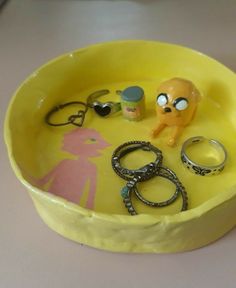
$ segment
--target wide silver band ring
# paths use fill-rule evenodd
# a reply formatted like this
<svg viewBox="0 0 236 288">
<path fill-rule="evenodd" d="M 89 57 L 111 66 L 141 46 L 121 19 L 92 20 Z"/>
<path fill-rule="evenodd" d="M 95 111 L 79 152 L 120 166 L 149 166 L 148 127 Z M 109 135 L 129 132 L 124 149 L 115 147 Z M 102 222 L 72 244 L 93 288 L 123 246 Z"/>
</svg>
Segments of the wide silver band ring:
<svg viewBox="0 0 236 288">
<path fill-rule="evenodd" d="M 183 163 L 187 168 L 190 171 L 197 175 L 204 176 L 210 176 L 219 174 L 224 168 L 227 160 L 227 152 L 225 148 L 221 143 L 216 140 L 212 139 L 208 139 L 202 136 L 198 136 L 190 138 L 184 142 L 181 151 L 181 159 Z M 193 161 L 189 157 L 186 152 L 187 148 L 191 145 L 194 145 L 204 141 L 208 141 L 208 143 L 216 148 L 217 151 L 223 155 L 223 159 L 219 164 L 210 166 L 203 165 Z"/>
</svg>

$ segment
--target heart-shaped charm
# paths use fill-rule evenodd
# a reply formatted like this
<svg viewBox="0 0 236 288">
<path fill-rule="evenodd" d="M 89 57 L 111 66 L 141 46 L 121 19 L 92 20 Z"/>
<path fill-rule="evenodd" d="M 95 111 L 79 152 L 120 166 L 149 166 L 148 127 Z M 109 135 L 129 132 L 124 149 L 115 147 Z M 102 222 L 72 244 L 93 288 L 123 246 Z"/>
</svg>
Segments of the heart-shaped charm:
<svg viewBox="0 0 236 288">
<path fill-rule="evenodd" d="M 79 110 L 77 114 L 70 115 L 68 118 L 69 123 L 70 123 L 76 126 L 81 127 L 83 124 L 85 117 L 85 112 L 83 110 Z M 79 119 L 79 121 L 76 120 Z"/>
<path fill-rule="evenodd" d="M 103 103 L 98 102 L 94 103 L 93 107 L 96 113 L 100 116 L 104 117 L 110 114 L 111 112 L 111 108 L 109 104 L 107 103 Z"/>
</svg>

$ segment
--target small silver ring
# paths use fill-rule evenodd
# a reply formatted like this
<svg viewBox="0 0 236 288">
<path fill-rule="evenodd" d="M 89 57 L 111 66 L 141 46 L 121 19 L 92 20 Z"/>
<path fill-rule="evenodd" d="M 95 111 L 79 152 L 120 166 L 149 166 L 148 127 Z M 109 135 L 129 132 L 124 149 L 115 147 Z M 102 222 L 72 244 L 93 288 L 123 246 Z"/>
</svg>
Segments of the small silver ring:
<svg viewBox="0 0 236 288">
<path fill-rule="evenodd" d="M 185 141 L 183 144 L 181 151 L 181 159 L 183 163 L 187 168 L 190 171 L 196 174 L 196 175 L 205 176 L 217 175 L 218 174 L 224 169 L 227 159 L 227 152 L 225 148 L 221 143 L 216 140 L 212 139 L 208 139 L 202 136 L 195 136 L 197 137 L 192 137 Z M 209 144 L 213 146 L 223 155 L 223 159 L 222 162 L 216 165 L 203 165 L 193 161 L 189 157 L 186 152 L 186 149 L 190 146 L 204 141 L 208 141 Z"/>
<path fill-rule="evenodd" d="M 88 107 L 93 108 L 94 110 L 99 116 L 104 117 L 108 116 L 117 112 L 121 110 L 121 103 L 119 102 L 114 102 L 110 101 L 106 102 L 101 102 L 96 99 L 99 98 L 102 96 L 109 94 L 111 92 L 107 89 L 103 89 L 105 90 L 100 90 L 93 93 L 88 96 L 87 103 Z"/>
</svg>

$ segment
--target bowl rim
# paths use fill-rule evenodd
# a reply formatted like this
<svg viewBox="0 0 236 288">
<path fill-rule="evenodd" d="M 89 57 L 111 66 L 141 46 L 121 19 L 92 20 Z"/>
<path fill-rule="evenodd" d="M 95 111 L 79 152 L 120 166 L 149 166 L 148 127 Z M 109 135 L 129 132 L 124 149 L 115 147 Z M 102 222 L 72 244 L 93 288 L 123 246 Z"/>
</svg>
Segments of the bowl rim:
<svg viewBox="0 0 236 288">
<path fill-rule="evenodd" d="M 236 196 L 236 184 L 227 189 L 223 192 L 211 198 L 194 208 L 173 214 L 155 215 L 142 213 L 130 218 L 130 215 L 116 214 L 110 214 L 102 212 L 99 212 L 85 208 L 74 203 L 70 202 L 63 198 L 52 194 L 52 193 L 42 190 L 34 186 L 24 179 L 23 175 L 13 156 L 11 133 L 9 123 L 13 104 L 19 92 L 25 84 L 31 80 L 37 73 L 48 66 L 53 64 L 70 55 L 81 52 L 88 49 L 96 49 L 96 47 L 114 45 L 127 44 L 131 43 L 144 44 L 146 43 L 185 50 L 186 52 L 195 53 L 221 66 L 236 77 L 236 74 L 229 68 L 213 58 L 197 50 L 181 45 L 159 41 L 131 39 L 129 40 L 116 40 L 105 42 L 101 42 L 76 49 L 72 51 L 64 53 L 46 62 L 35 70 L 20 84 L 13 94 L 9 102 L 4 121 L 4 139 L 7 149 L 7 151 L 11 166 L 18 180 L 26 187 L 28 191 L 47 201 L 52 201 L 58 205 L 84 216 L 92 217 L 109 222 L 114 224 L 123 223 L 128 225 L 133 224 L 137 226 L 147 224 L 155 223 L 164 221 L 172 224 L 180 222 L 187 222 L 199 217 L 212 210 Z"/>
</svg>

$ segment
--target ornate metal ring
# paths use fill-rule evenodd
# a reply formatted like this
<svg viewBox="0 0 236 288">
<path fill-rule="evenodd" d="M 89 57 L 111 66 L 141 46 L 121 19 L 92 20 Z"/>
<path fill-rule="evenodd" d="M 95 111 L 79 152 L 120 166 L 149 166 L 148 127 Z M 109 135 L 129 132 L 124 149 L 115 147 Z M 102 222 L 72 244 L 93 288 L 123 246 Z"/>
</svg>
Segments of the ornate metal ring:
<svg viewBox="0 0 236 288">
<path fill-rule="evenodd" d="M 196 136 L 196 137 L 189 138 L 189 139 L 185 141 L 182 147 L 181 154 L 181 159 L 183 163 L 189 170 L 197 175 L 206 176 L 215 175 L 219 173 L 224 169 L 226 161 L 227 161 L 227 152 L 224 146 L 219 142 L 213 139 L 209 139 L 209 140 L 204 137 L 200 136 Z M 191 145 L 194 145 L 204 141 L 208 141 L 208 143 L 212 145 L 218 152 L 222 159 L 220 163 L 216 165 L 204 165 L 197 163 L 190 159 L 186 152 L 187 148 Z"/>
<path fill-rule="evenodd" d="M 114 152 L 112 156 L 112 161 L 111 161 L 114 171 L 122 178 L 128 181 L 133 179 L 135 176 L 138 180 L 138 182 L 144 181 L 154 177 L 158 166 L 162 165 L 162 152 L 156 147 L 152 145 L 148 142 L 142 141 L 129 141 L 119 146 Z M 135 170 L 128 169 L 122 166 L 120 162 L 121 158 L 133 151 L 138 150 L 138 149 L 142 149 L 142 150 L 150 152 L 154 152 L 156 156 L 156 160 L 138 169 L 133 169 Z"/>
<path fill-rule="evenodd" d="M 181 211 L 183 211 L 187 210 L 188 206 L 188 198 L 185 189 L 182 184 L 179 180 L 174 172 L 168 168 L 164 167 L 158 167 L 157 171 L 156 172 L 156 176 L 164 177 L 165 178 L 169 180 L 176 185 L 176 189 L 175 192 L 172 197 L 167 200 L 160 202 L 152 202 L 144 198 L 139 192 L 137 186 L 138 179 L 134 177 L 132 180 L 128 181 L 128 182 L 125 187 L 122 188 L 121 193 L 122 198 L 125 205 L 131 215 L 136 215 L 138 214 L 133 206 L 131 197 L 133 192 L 135 194 L 137 198 L 143 202 L 145 204 L 152 207 L 162 207 L 167 206 L 171 204 L 176 200 L 179 195 L 181 195 L 183 200 Z"/>
</svg>

